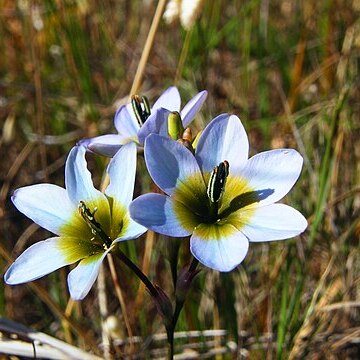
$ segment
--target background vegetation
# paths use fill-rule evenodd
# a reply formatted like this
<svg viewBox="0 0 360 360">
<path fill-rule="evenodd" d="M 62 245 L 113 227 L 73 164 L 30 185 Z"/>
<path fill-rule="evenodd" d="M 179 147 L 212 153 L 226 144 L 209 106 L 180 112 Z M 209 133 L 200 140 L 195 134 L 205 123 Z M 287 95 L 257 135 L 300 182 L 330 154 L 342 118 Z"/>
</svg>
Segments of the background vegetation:
<svg viewBox="0 0 360 360">
<path fill-rule="evenodd" d="M 247 258 L 234 272 L 222 274 L 204 268 L 195 281 L 177 327 L 176 352 L 186 358 L 200 356 L 211 358 L 290 358 L 360 358 L 360 250 L 359 245 L 360 183 L 360 85 L 359 69 L 360 41 L 360 0 L 293 1 L 287 0 L 206 0 L 200 16 L 190 31 L 183 30 L 178 22 L 170 26 L 161 20 L 139 90 L 153 102 L 169 85 L 177 85 L 185 102 L 200 90 L 208 89 L 209 97 L 193 126 L 195 131 L 221 112 L 232 112 L 240 117 L 249 135 L 252 154 L 271 148 L 290 147 L 298 149 L 305 159 L 302 176 L 285 201 L 300 210 L 309 219 L 309 228 L 302 236 L 288 241 L 265 244 L 251 244 Z M 31 244 L 50 236 L 15 209 L 10 200 L 11 192 L 18 187 L 41 182 L 64 184 L 64 164 L 68 151 L 81 138 L 114 131 L 113 116 L 118 106 L 127 101 L 156 7 L 156 1 L 76 0 L 13 1 L 0 0 L 0 119 L 1 123 L 0 252 L 1 269 L 6 270 L 10 262 Z M 66 283 L 66 268 L 30 284 L 11 287 L 0 283 L 0 315 L 46 333 L 91 353 L 106 357 L 160 357 L 166 354 L 165 340 L 150 338 L 154 334 L 164 334 L 164 329 L 149 296 L 126 268 L 114 259 L 123 301 L 121 307 L 107 265 L 104 269 L 104 287 L 95 287 L 83 302 L 75 303 L 69 300 Z M 169 261 L 171 255 L 166 238 L 149 234 L 141 239 L 121 245 L 136 263 L 171 294 L 172 288 Z M 149 190 L 149 179 L 140 156 L 136 195 Z M 89 156 L 88 160 L 98 186 L 106 162 L 101 157 Z M 181 263 L 186 263 L 189 253 L 185 238 L 181 243 Z M 143 337 L 134 346 L 126 345 L 129 334 Z M 111 342 L 107 342 L 106 325 L 115 319 L 119 320 L 111 329 Z M 195 337 L 193 330 L 222 330 Z"/>
</svg>

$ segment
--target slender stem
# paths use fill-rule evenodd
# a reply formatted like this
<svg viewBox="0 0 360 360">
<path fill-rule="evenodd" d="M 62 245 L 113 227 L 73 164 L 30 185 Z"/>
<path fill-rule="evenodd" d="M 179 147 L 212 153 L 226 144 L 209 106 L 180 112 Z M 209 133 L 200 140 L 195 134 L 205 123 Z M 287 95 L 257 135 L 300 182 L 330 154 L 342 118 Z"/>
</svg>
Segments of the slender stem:
<svg viewBox="0 0 360 360">
<path fill-rule="evenodd" d="M 113 258 L 111 253 L 110 252 L 107 256 L 108 264 L 109 264 L 110 272 L 118 299 L 120 304 L 121 309 L 123 316 L 124 321 L 128 334 L 129 338 L 132 339 L 133 335 L 129 319 L 125 301 L 121 290 L 119 280 L 117 275 Z M 134 345 L 132 341 L 130 341 L 130 344 L 129 353 L 132 354 L 134 353 Z"/>
<path fill-rule="evenodd" d="M 180 301 L 178 300 L 176 301 L 176 305 L 173 317 L 173 330 L 175 330 L 175 327 L 179 317 L 181 311 L 185 301 L 185 297 L 184 299 Z M 188 270 L 189 275 L 190 274 L 195 271 L 199 263 L 199 261 L 195 258 L 193 258 Z"/>
<path fill-rule="evenodd" d="M 172 330 L 171 334 L 169 333 L 167 334 L 168 336 L 169 351 L 168 352 L 168 360 L 173 360 L 174 354 L 174 333 Z"/>
<path fill-rule="evenodd" d="M 185 296 L 183 299 L 179 300 L 176 301 L 176 303 L 172 321 L 171 326 L 167 331 L 168 340 L 169 346 L 169 354 L 168 358 L 173 360 L 174 350 L 174 333 L 177 322 L 185 301 Z M 191 263 L 187 272 L 190 276 L 189 280 L 190 279 L 192 279 L 191 273 L 193 273 L 196 269 L 199 263 L 199 261 L 195 258 L 193 258 Z"/>
<path fill-rule="evenodd" d="M 188 31 L 187 31 L 183 46 L 181 52 L 179 60 L 177 67 L 176 72 L 174 83 L 176 86 L 180 79 L 188 53 L 189 48 L 193 31 L 193 27 Z"/>
<path fill-rule="evenodd" d="M 153 231 L 149 230 L 148 229 L 146 236 L 145 247 L 141 269 L 146 276 L 148 276 L 150 267 L 150 263 L 151 255 L 153 250 L 153 246 L 155 239 L 156 235 Z M 139 309 L 140 307 L 143 302 L 145 286 L 142 282 L 139 285 L 137 292 L 135 303 L 135 309 Z"/>
<path fill-rule="evenodd" d="M 199 263 L 199 261 L 195 258 L 194 257 L 191 263 L 189 268 L 189 272 L 191 272 L 195 271 Z"/>
<path fill-rule="evenodd" d="M 105 280 L 104 268 L 103 263 L 100 267 L 98 276 L 97 280 L 98 300 L 100 314 L 101 320 L 101 330 L 103 350 L 103 356 L 105 360 L 109 360 L 113 359 L 111 355 L 111 344 L 108 332 L 105 325 L 105 322 L 108 316 L 107 298 Z"/>
<path fill-rule="evenodd" d="M 150 293 L 153 297 L 157 297 L 158 296 L 158 292 L 152 283 L 144 273 L 119 249 L 118 248 L 117 254 L 122 262 L 130 268 L 138 277 L 144 284 L 146 286 Z"/>
</svg>

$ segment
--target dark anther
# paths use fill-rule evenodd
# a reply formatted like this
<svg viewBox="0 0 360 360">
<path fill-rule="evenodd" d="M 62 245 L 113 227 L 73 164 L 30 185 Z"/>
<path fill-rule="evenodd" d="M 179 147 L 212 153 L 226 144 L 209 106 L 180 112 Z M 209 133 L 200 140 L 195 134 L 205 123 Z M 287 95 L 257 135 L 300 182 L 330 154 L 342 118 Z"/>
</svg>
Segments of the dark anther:
<svg viewBox="0 0 360 360">
<path fill-rule="evenodd" d="M 221 198 L 225 188 L 226 180 L 229 174 L 229 165 L 228 161 L 224 160 L 224 161 L 214 168 L 210 176 L 207 189 L 207 194 L 209 198 L 212 203 L 218 203 Z"/>
<path fill-rule="evenodd" d="M 133 95 L 131 101 L 132 107 L 140 127 L 141 127 L 150 115 L 151 111 L 150 106 L 148 100 L 145 96 Z"/>
</svg>

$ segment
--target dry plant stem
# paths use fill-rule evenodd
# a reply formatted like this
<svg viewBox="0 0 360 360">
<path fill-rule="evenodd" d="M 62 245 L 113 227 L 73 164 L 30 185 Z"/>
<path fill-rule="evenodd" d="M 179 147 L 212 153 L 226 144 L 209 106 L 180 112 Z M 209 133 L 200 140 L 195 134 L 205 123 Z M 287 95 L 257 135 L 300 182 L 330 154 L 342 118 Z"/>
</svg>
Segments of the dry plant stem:
<svg viewBox="0 0 360 360">
<path fill-rule="evenodd" d="M 5 201 L 8 195 L 10 187 L 11 182 L 18 172 L 21 166 L 31 153 L 34 147 L 34 143 L 27 143 L 21 151 L 20 153 L 12 164 L 5 178 L 2 186 L 0 192 L 0 217 L 2 217 L 5 213 Z"/>
<path fill-rule="evenodd" d="M 127 315 L 128 313 L 126 309 L 126 305 L 123 297 L 116 271 L 115 266 L 112 255 L 109 253 L 107 256 L 107 258 L 109 265 L 111 276 L 115 287 L 115 291 L 119 300 L 126 328 L 128 333 L 128 337 L 131 338 L 133 337 L 132 330 L 130 324 L 129 319 Z M 132 353 L 134 352 L 134 346 L 132 342 L 130 342 L 130 347 L 129 352 Z"/>
<path fill-rule="evenodd" d="M 104 270 L 104 266 L 101 264 L 97 281 L 97 289 L 99 308 L 101 319 L 102 334 L 103 356 L 105 360 L 111 360 L 110 347 L 110 342 L 109 335 L 105 328 L 104 324 L 108 315 L 107 301 L 106 290 L 106 284 Z"/>
<path fill-rule="evenodd" d="M 41 139 L 43 138 L 45 131 L 44 127 L 43 108 L 42 89 L 41 74 L 40 70 L 41 66 L 39 57 L 39 51 L 36 36 L 34 32 L 34 28 L 31 23 L 27 26 L 29 27 L 31 56 L 34 70 L 33 73 L 34 77 L 34 81 L 36 102 L 36 111 L 35 109 L 36 117 L 36 129 Z M 41 140 L 39 143 L 39 148 L 41 163 L 43 170 L 45 174 L 45 182 L 48 182 L 47 169 L 46 149 L 44 144 Z"/>
<path fill-rule="evenodd" d="M 135 94 L 138 91 L 149 55 L 152 48 L 156 32 L 164 10 L 166 4 L 166 0 L 159 0 L 154 17 L 146 40 L 138 66 L 134 79 L 130 93 L 130 96 Z"/>
<path fill-rule="evenodd" d="M 142 265 L 142 270 L 145 275 L 148 275 L 149 272 L 151 256 L 154 242 L 155 238 L 155 233 L 152 231 L 148 230 L 146 235 L 145 246 Z M 144 296 L 145 285 L 141 282 L 138 289 L 135 304 L 135 308 L 138 309 L 140 308 L 143 302 Z"/>
<path fill-rule="evenodd" d="M 61 321 L 62 326 L 64 333 L 64 339 L 67 343 L 71 344 L 72 342 L 72 336 L 69 325 L 66 321 L 62 320 Z M 67 305 L 65 309 L 65 316 L 70 317 L 75 304 L 75 302 L 73 299 L 69 298 Z"/>
</svg>

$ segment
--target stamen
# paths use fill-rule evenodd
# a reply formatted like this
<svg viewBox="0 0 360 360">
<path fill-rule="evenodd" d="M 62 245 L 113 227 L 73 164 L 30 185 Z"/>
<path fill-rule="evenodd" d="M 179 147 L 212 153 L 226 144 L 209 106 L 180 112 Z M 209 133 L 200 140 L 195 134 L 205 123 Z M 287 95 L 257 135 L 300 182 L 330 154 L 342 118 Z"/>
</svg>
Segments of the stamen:
<svg viewBox="0 0 360 360">
<path fill-rule="evenodd" d="M 141 127 L 150 115 L 151 111 L 148 99 L 145 96 L 133 95 L 131 101 L 132 107 L 140 127 Z"/>
<path fill-rule="evenodd" d="M 229 165 L 228 161 L 224 160 L 224 161 L 214 168 L 210 176 L 207 189 L 207 193 L 208 197 L 212 203 L 218 203 L 222 197 L 225 187 L 227 177 L 229 174 Z"/>
<path fill-rule="evenodd" d="M 79 206 L 78 206 L 80 214 L 90 228 L 91 232 L 94 236 L 98 235 L 104 243 L 104 247 L 108 248 L 112 245 L 112 241 L 102 228 L 100 224 L 95 220 L 95 211 L 96 213 L 97 209 L 96 207 L 92 213 L 90 210 L 85 204 L 83 201 L 80 201 Z M 91 238 L 92 241 L 95 238 Z"/>
</svg>

